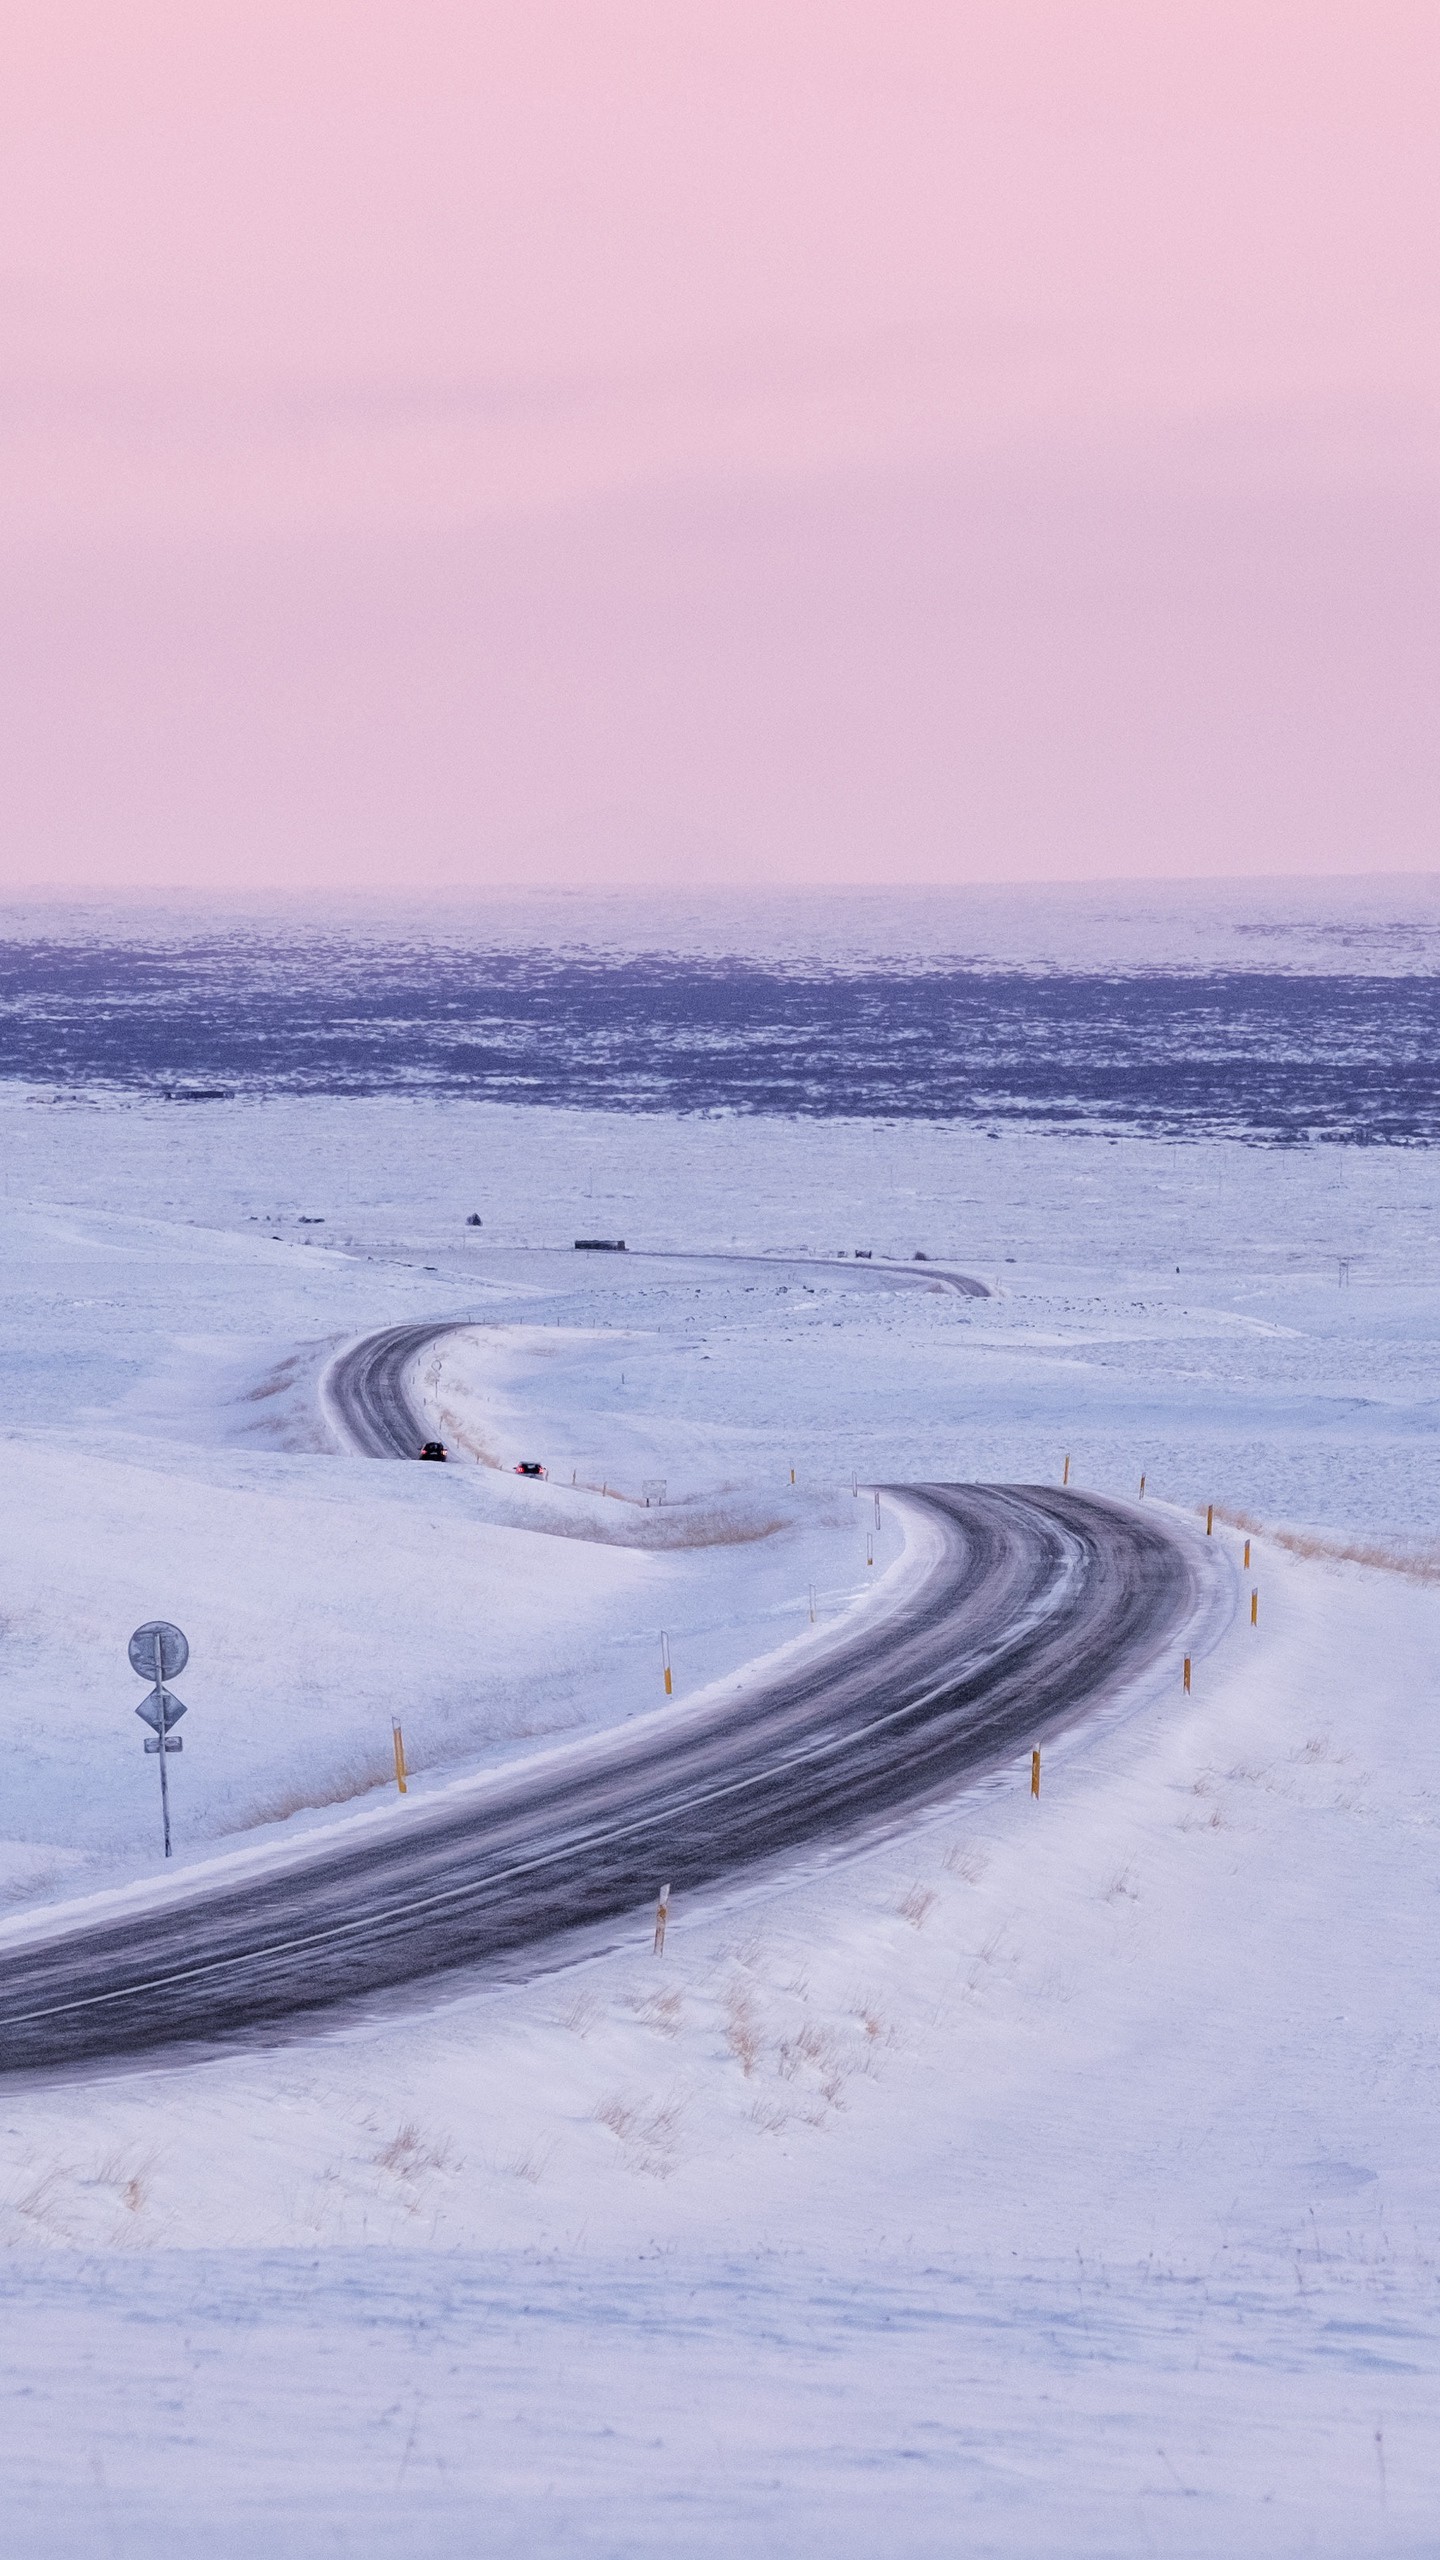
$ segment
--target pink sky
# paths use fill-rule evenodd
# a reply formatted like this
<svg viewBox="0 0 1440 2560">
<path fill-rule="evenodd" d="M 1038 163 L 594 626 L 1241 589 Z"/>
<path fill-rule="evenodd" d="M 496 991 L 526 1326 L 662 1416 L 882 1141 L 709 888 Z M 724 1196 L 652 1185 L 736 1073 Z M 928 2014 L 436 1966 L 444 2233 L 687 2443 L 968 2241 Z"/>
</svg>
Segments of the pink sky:
<svg viewBox="0 0 1440 2560">
<path fill-rule="evenodd" d="M 824 0 L 514 0 L 13 1 L 0 42 L 1 861 L 10 884 L 415 889 L 660 880 L 689 887 L 1438 868 L 1436 402 L 1440 11 L 1425 5 L 1146 0 Z"/>
</svg>

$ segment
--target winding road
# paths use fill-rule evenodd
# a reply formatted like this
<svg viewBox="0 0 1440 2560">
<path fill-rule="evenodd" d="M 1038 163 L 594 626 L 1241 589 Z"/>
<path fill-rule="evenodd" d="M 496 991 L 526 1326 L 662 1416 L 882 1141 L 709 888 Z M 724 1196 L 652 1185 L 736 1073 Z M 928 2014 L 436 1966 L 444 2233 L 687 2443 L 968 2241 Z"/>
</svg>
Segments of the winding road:
<svg viewBox="0 0 1440 2560">
<path fill-rule="evenodd" d="M 433 1427 L 416 1412 L 407 1387 L 409 1370 L 431 1344 L 457 1329 L 453 1317 L 445 1320 L 391 1326 L 364 1337 L 343 1351 L 327 1370 L 321 1389 L 322 1406 L 333 1427 L 360 1455 L 380 1459 L 415 1459 Z"/>
<path fill-rule="evenodd" d="M 463 1971 L 562 1939 L 565 1933 L 621 1922 L 634 1933 L 666 1880 L 681 1899 L 795 1852 L 854 1838 L 952 1792 L 974 1774 L 1022 1752 L 1139 1673 L 1175 1639 L 1198 1602 L 1203 1568 L 1193 1545 L 1154 1516 L 1089 1495 L 1043 1487 L 931 1484 L 887 1489 L 917 1542 L 924 1569 L 887 1600 L 884 1587 L 838 1631 L 697 1707 L 678 1705 L 525 1763 L 313 1836 L 270 1861 L 178 1874 L 143 1912 L 55 1913 L 53 1928 L 0 1941 L 0 2071 L 102 2062 L 161 2048 L 208 2049 L 242 2031 L 270 2030 L 359 1997 Z M 409 1367 L 448 1324 L 395 1326 L 352 1347 L 330 1369 L 326 1399 L 355 1445 L 378 1457 L 411 1453 L 424 1435 L 405 1388 Z"/>
</svg>

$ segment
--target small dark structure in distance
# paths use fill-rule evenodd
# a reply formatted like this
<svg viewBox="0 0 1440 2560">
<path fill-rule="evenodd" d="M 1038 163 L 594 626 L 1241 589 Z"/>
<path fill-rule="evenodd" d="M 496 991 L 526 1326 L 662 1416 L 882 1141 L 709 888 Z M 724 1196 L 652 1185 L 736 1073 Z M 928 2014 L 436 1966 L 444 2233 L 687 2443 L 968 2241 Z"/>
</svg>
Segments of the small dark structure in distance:
<svg viewBox="0 0 1440 2560">
<path fill-rule="evenodd" d="M 626 1248 L 625 1239 L 588 1238 L 575 1238 L 574 1249 L 578 1251 L 591 1251 L 624 1252 Z"/>
<path fill-rule="evenodd" d="M 467 1217 L 466 1222 L 467 1226 L 479 1228 L 483 1223 L 479 1214 L 471 1212 Z"/>
</svg>

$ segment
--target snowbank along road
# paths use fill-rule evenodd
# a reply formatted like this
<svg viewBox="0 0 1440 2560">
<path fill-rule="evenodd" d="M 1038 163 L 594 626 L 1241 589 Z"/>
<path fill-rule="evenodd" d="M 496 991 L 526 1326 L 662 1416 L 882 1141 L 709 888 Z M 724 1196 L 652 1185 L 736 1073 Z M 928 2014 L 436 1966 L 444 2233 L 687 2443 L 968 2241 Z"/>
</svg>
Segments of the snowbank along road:
<svg viewBox="0 0 1440 2560">
<path fill-rule="evenodd" d="M 1174 1637 L 1199 1600 L 1202 1566 L 1190 1542 L 1155 1518 L 1095 1497 L 1036 1486 L 923 1485 L 888 1489 L 927 1560 L 922 1574 L 817 1645 L 800 1647 L 768 1674 L 396 1810 L 322 1835 L 245 1870 L 190 1871 L 144 1913 L 77 1914 L 14 1940 L 0 1971 L 0 2070 L 107 2060 L 158 2047 L 198 2046 L 550 1942 L 569 1932 L 639 1915 L 667 1880 L 684 1896 L 802 1848 L 843 1841 L 955 1789 L 967 1776 L 1021 1752 L 1141 1671 Z M 421 1432 L 404 1384 L 414 1358 L 446 1325 L 393 1327 L 356 1345 L 331 1368 L 328 1393 L 356 1444 L 379 1455 L 417 1448 Z"/>
<path fill-rule="evenodd" d="M 408 1391 L 409 1370 L 431 1344 L 456 1330 L 453 1316 L 439 1321 L 399 1324 L 363 1337 L 340 1354 L 330 1368 L 322 1385 L 322 1402 L 333 1428 L 358 1453 L 375 1458 L 414 1458 L 431 1428 L 414 1410 Z M 969 1299 L 986 1299 L 991 1294 L 983 1282 L 965 1273 L 928 1262 L 920 1268 L 866 1262 L 864 1275 L 889 1284 L 947 1290 Z M 630 1255 L 629 1260 L 739 1264 L 772 1272 L 778 1268 L 815 1268 L 814 1264 L 785 1265 L 775 1257 L 675 1253 Z M 845 1277 L 850 1278 L 858 1266 L 845 1264 Z"/>
</svg>

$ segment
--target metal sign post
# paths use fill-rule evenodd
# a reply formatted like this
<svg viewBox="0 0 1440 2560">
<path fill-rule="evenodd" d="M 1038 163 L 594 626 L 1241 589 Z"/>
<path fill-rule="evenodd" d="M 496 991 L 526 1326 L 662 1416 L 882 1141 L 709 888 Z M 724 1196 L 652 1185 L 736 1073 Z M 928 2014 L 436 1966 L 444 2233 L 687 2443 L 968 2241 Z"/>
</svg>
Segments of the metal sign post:
<svg viewBox="0 0 1440 2560">
<path fill-rule="evenodd" d="M 184 1671 L 190 1653 L 184 1632 L 170 1622 L 152 1621 L 136 1629 L 129 1640 L 128 1655 L 133 1671 L 152 1682 L 151 1692 L 136 1709 L 137 1716 L 154 1730 L 143 1746 L 147 1754 L 159 1755 L 164 1853 L 167 1858 L 171 1855 L 167 1757 L 183 1748 L 182 1739 L 170 1730 L 188 1710 L 166 1685 L 169 1679 Z"/>
</svg>

